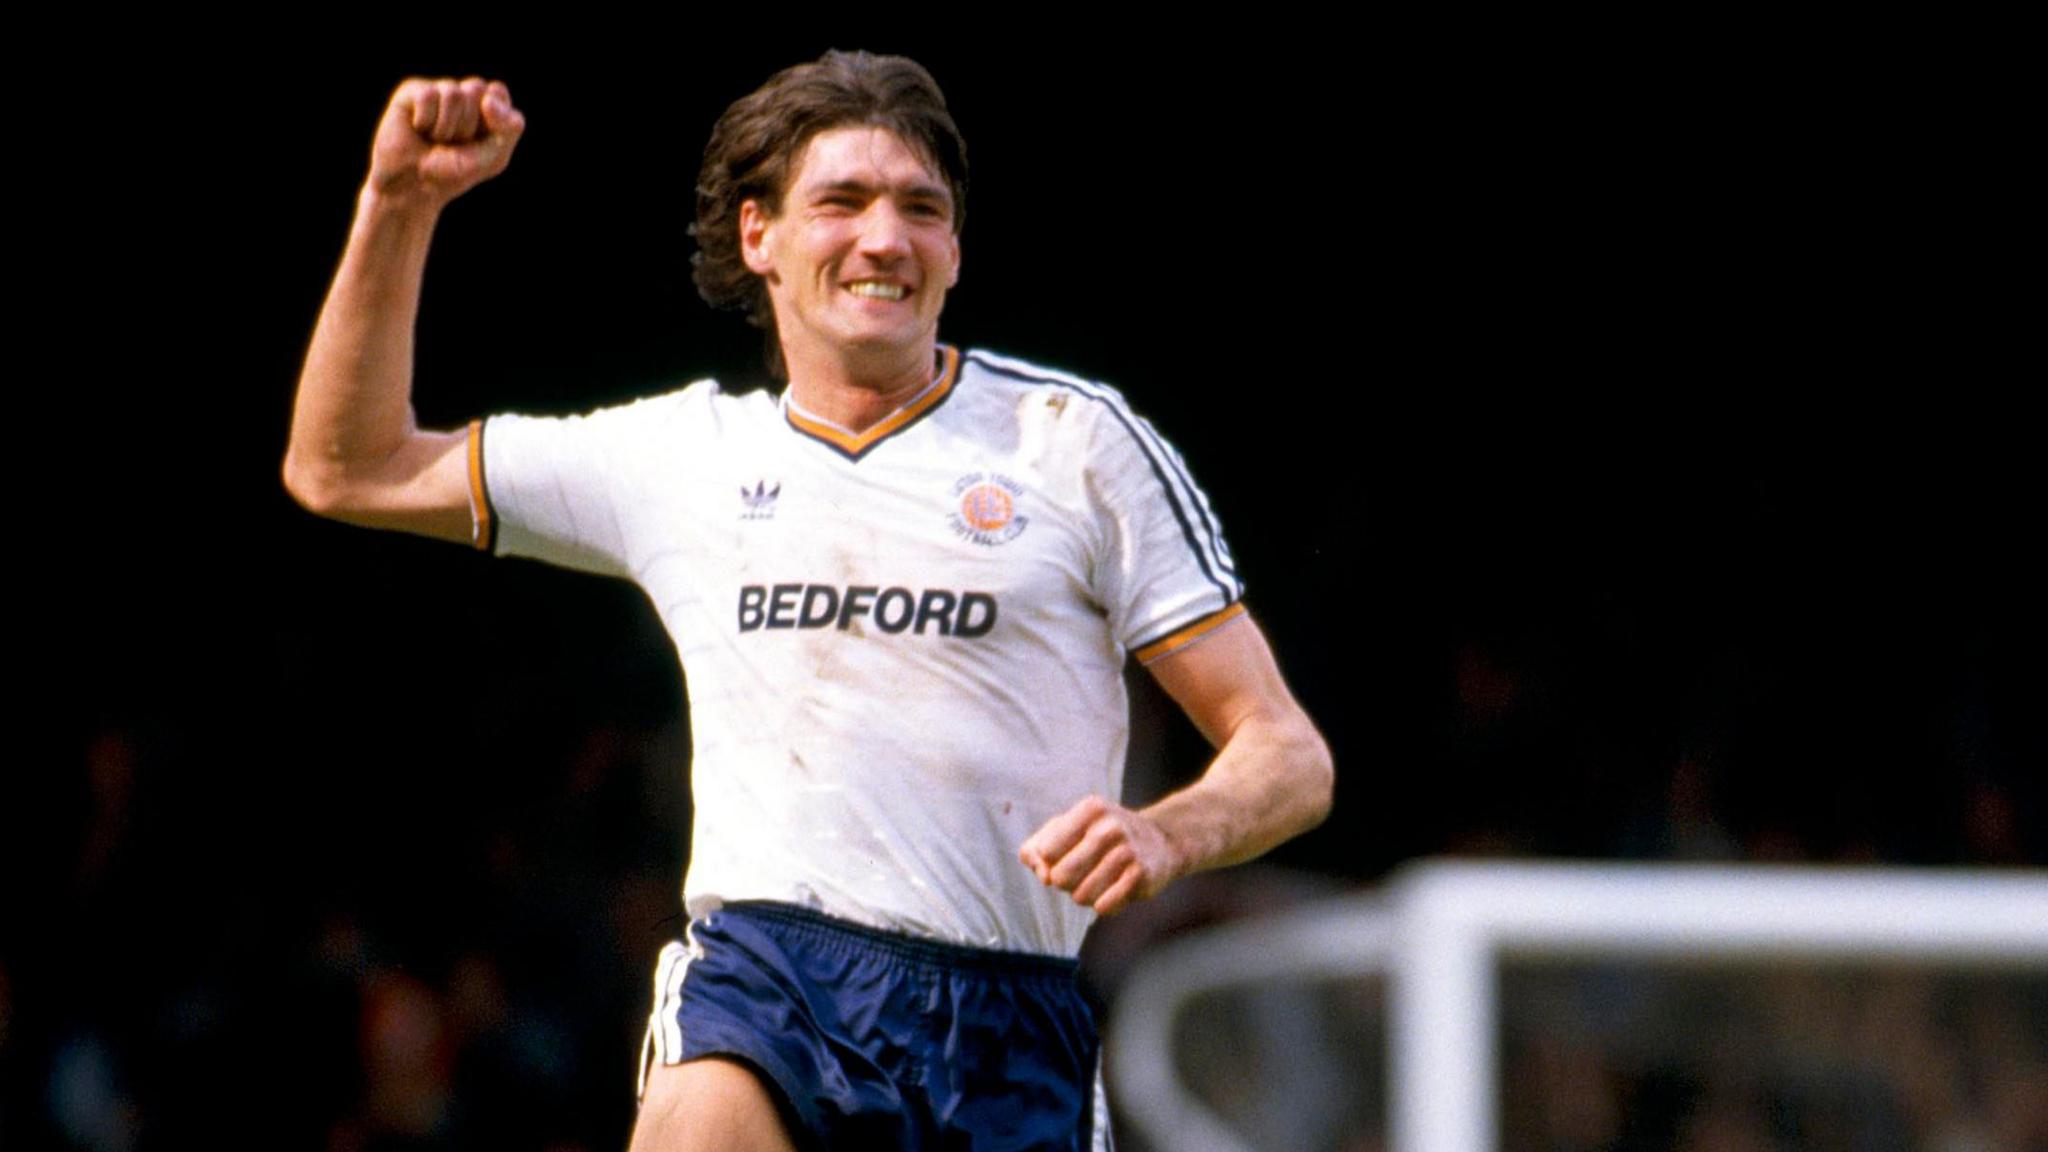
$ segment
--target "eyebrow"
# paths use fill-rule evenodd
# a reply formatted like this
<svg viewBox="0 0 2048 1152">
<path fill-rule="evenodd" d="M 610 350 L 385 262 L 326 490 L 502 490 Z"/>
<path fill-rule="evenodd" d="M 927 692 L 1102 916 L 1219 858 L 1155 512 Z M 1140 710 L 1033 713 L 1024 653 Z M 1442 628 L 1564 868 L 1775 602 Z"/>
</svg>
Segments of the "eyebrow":
<svg viewBox="0 0 2048 1152">
<path fill-rule="evenodd" d="M 942 185 L 932 182 L 919 182 L 888 189 L 893 192 L 906 198 L 935 200 L 945 203 L 949 209 L 952 205 L 950 191 Z M 876 185 L 862 180 L 846 179 L 816 186 L 810 192 L 811 197 L 843 193 L 850 193 L 868 196 L 877 195 L 878 189 Z"/>
</svg>

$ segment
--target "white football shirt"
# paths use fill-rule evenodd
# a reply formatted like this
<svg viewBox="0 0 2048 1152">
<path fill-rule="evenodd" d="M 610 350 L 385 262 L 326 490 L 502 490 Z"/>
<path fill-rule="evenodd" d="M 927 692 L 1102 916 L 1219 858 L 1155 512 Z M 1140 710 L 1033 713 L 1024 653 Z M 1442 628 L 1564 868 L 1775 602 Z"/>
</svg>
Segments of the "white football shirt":
<svg viewBox="0 0 2048 1152">
<path fill-rule="evenodd" d="M 493 417 L 472 427 L 470 456 L 480 547 L 635 580 L 648 594 L 677 647 L 690 699 L 694 820 L 684 902 L 693 917 L 734 899 L 779 899 L 885 929 L 974 946 L 1074 956 L 1093 913 L 1041 885 L 1015 854 L 1033 830 L 1089 793 L 1119 798 L 1129 723 L 1121 672 L 1128 652 L 1149 661 L 1239 616 L 1242 588 L 1210 507 L 1173 449 L 1111 389 L 1010 358 L 945 348 L 934 386 L 865 433 L 849 434 L 764 391 L 729 395 L 712 381 L 575 418 Z"/>
</svg>

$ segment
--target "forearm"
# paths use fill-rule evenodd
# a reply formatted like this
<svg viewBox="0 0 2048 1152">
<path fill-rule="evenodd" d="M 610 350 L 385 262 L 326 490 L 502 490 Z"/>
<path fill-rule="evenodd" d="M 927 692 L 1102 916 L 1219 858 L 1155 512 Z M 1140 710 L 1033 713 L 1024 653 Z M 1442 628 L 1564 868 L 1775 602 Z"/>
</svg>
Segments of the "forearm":
<svg viewBox="0 0 2048 1152">
<path fill-rule="evenodd" d="M 382 468 L 407 445 L 417 430 L 411 400 L 414 330 L 428 250 L 439 207 L 389 198 L 367 185 L 361 194 L 344 255 L 317 322 L 299 382 L 285 467 L 286 486 L 304 503 L 317 508 L 343 500 L 353 480 Z"/>
<path fill-rule="evenodd" d="M 1039 828 L 1020 848 L 1020 860 L 1045 884 L 1066 890 L 1077 903 L 1109 916 L 1134 900 L 1149 899 L 1181 875 L 1249 860 L 1320 823 L 1331 809 L 1333 785 L 1332 759 L 1325 741 L 1289 692 L 1260 630 L 1245 615 L 1149 665 L 1155 677 L 1219 751 L 1199 781 L 1137 812 L 1099 796 L 1086 796 Z"/>
<path fill-rule="evenodd" d="M 1254 858 L 1321 823 L 1331 809 L 1334 775 L 1330 752 L 1309 718 L 1291 705 L 1244 717 L 1223 741 L 1217 756 L 1199 780 L 1140 811 L 1162 831 L 1172 849 L 1175 876 L 1230 865 Z"/>
</svg>

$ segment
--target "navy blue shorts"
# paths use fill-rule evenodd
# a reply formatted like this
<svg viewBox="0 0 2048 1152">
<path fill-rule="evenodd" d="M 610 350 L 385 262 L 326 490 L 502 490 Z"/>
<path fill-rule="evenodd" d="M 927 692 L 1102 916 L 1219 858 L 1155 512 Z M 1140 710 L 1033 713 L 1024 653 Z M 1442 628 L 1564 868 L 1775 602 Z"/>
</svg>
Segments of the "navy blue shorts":
<svg viewBox="0 0 2048 1152">
<path fill-rule="evenodd" d="M 883 1149 L 937 1152 L 1098 1152 L 1111 1148 L 1094 1019 L 1076 986 L 1076 963 L 1061 958 L 960 947 L 867 928 L 789 905 L 749 901 L 726 906 L 689 926 L 686 940 L 665 946 L 656 973 L 655 1002 L 642 1057 L 641 1092 L 650 1067 L 710 1056 L 733 1057 L 753 1067 L 776 1093 L 799 1147 L 831 1151 Z"/>
</svg>

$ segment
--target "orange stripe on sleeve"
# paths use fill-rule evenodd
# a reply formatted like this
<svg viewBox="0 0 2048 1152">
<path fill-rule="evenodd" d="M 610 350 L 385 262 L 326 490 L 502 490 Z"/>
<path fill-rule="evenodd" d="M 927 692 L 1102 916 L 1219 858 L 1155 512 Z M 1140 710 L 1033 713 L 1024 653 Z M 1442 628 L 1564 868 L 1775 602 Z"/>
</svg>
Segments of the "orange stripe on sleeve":
<svg viewBox="0 0 2048 1152">
<path fill-rule="evenodd" d="M 468 428 L 467 450 L 472 520 L 472 543 L 478 549 L 490 553 L 494 542 L 494 523 L 484 476 L 483 451 L 483 421 L 479 419 L 471 422 Z"/>
<path fill-rule="evenodd" d="M 1159 640 L 1138 649 L 1133 655 L 1141 663 L 1147 663 L 1195 642 L 1225 624 L 1246 614 L 1245 606 L 1240 602 L 1231 605 Z"/>
</svg>

